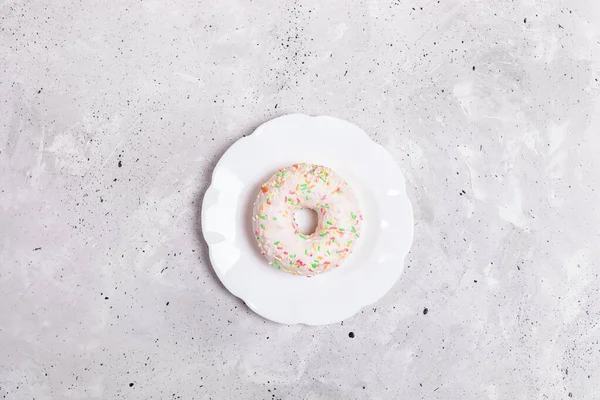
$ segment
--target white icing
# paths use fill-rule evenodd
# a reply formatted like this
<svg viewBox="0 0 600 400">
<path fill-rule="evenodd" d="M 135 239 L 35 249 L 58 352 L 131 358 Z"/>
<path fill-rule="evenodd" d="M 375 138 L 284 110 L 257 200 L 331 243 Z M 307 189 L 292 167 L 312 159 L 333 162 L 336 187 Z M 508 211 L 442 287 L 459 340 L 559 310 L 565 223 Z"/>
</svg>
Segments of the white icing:
<svg viewBox="0 0 600 400">
<path fill-rule="evenodd" d="M 357 197 L 349 185 L 331 169 L 323 166 L 311 164 L 295 164 L 289 167 L 281 169 L 264 184 L 258 194 L 253 211 L 253 232 L 261 252 L 273 267 L 295 274 L 309 276 L 318 274 L 339 266 L 351 252 L 360 234 L 362 215 Z M 304 208 L 314 209 L 319 217 L 316 232 L 305 236 L 299 229 L 294 218 L 295 212 Z"/>
</svg>

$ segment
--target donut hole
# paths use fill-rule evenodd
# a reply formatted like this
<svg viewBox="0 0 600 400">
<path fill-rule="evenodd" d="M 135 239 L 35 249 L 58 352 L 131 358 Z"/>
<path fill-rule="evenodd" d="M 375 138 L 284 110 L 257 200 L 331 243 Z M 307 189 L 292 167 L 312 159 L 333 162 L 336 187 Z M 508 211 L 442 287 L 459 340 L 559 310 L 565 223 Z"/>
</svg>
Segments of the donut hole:
<svg viewBox="0 0 600 400">
<path fill-rule="evenodd" d="M 309 235 L 313 234 L 316 230 L 318 222 L 318 215 L 316 211 L 309 208 L 303 208 L 296 211 L 294 215 L 294 221 L 298 229 L 301 233 L 305 235 Z"/>
</svg>

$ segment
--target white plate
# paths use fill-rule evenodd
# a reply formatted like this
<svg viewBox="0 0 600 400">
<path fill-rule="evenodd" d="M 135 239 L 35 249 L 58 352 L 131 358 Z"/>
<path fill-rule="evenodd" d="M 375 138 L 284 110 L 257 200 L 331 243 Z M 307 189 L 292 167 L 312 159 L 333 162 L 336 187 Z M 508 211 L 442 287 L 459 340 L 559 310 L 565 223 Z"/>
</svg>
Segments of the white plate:
<svg viewBox="0 0 600 400">
<path fill-rule="evenodd" d="M 251 135 L 236 142 L 221 158 L 214 171 L 211 184 L 204 197 L 202 208 L 202 230 L 209 247 L 211 263 L 221 281 L 230 292 L 241 299 L 254 311 L 267 319 L 286 324 L 320 325 L 334 323 L 352 316 L 362 308 L 379 300 L 396 282 L 404 269 L 404 259 L 410 248 L 413 236 L 413 219 L 411 205 L 405 191 L 405 181 L 403 175 L 390 155 L 384 148 L 372 141 L 364 131 L 349 122 L 328 116 L 312 117 L 296 113 L 274 119 L 262 125 Z M 252 234 L 251 213 L 253 203 L 260 187 L 277 169 L 300 162 L 320 164 L 332 168 L 350 184 L 359 197 L 364 217 L 362 234 L 353 253 L 339 268 L 311 278 L 296 276 L 271 268 L 259 252 Z"/>
</svg>

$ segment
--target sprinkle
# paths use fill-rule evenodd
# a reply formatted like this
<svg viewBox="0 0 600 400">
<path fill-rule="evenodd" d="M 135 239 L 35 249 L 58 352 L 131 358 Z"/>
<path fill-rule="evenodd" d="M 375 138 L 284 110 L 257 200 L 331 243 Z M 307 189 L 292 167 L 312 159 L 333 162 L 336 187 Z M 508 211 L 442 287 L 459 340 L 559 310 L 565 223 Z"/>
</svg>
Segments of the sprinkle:
<svg viewBox="0 0 600 400">
<path fill-rule="evenodd" d="M 305 196 L 306 200 L 309 200 L 309 196 Z"/>
<path fill-rule="evenodd" d="M 261 228 L 263 229 L 267 229 L 266 228 L 264 224 L 261 224 Z"/>
<path fill-rule="evenodd" d="M 276 185 L 275 183 L 275 187 L 277 188 L 280 188 L 281 186 L 281 185 L 277 183 Z"/>
<path fill-rule="evenodd" d="M 277 220 L 277 217 L 273 217 L 273 220 Z"/>
<path fill-rule="evenodd" d="M 330 221 L 325 222 L 329 225 L 332 225 L 332 222 Z"/>
<path fill-rule="evenodd" d="M 323 233 L 318 236 L 323 237 L 324 237 L 328 235 L 325 233 Z"/>
<path fill-rule="evenodd" d="M 260 213 L 259 216 L 261 219 L 266 219 L 266 216 L 264 214 Z"/>
<path fill-rule="evenodd" d="M 305 255 L 308 255 L 308 250 L 305 249 Z"/>
<path fill-rule="evenodd" d="M 356 219 L 357 218 L 356 213 L 355 215 L 352 211 L 350 214 L 352 219 Z"/>
<path fill-rule="evenodd" d="M 268 188 L 265 186 L 261 186 L 261 189 L 263 193 L 267 193 L 268 192 Z"/>
<path fill-rule="evenodd" d="M 322 176 L 318 178 L 320 178 L 320 180 L 322 180 L 324 182 L 326 182 L 325 178 L 323 178 Z"/>
<path fill-rule="evenodd" d="M 276 245 L 277 245 L 281 242 L 279 241 L 278 241 L 273 244 Z"/>
<path fill-rule="evenodd" d="M 271 204 L 270 197 L 267 197 L 266 202 L 266 203 L 270 205 Z"/>
</svg>

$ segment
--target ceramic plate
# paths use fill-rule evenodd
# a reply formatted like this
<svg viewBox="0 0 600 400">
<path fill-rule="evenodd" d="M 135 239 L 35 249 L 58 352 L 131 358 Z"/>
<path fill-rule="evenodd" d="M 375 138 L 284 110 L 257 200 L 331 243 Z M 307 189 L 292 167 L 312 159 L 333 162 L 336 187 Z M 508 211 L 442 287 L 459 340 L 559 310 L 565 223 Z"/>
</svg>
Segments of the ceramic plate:
<svg viewBox="0 0 600 400">
<path fill-rule="evenodd" d="M 251 135 L 236 142 L 221 158 L 214 171 L 211 184 L 204 197 L 202 208 L 202 230 L 209 247 L 211 263 L 218 276 L 227 289 L 242 300 L 255 312 L 270 320 L 286 324 L 320 325 L 334 323 L 352 316 L 362 308 L 379 300 L 395 283 L 403 271 L 405 258 L 411 246 L 413 235 L 413 220 L 411 204 L 406 194 L 404 177 L 389 153 L 384 148 L 372 141 L 364 131 L 349 122 L 328 116 L 311 117 L 305 115 L 293 114 L 274 119 L 262 125 Z M 260 254 L 252 234 L 251 210 L 260 186 L 278 169 L 295 163 L 314 163 L 332 168 L 350 184 L 359 197 L 364 217 L 361 236 L 353 252 L 339 268 L 311 278 L 295 276 L 270 267 L 264 257 Z"/>
</svg>

